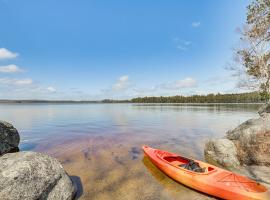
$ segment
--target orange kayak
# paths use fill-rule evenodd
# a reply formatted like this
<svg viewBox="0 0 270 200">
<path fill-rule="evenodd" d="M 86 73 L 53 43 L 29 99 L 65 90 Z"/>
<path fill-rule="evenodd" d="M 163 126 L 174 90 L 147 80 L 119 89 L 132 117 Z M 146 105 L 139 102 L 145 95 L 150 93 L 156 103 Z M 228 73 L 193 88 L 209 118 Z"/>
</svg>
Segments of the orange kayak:
<svg viewBox="0 0 270 200">
<path fill-rule="evenodd" d="M 144 153 L 158 168 L 170 177 L 175 180 L 189 187 L 207 194 L 218 197 L 223 199 L 240 200 L 270 200 L 270 194 L 267 188 L 259 183 L 256 182 L 243 176 L 241 176 L 231 172 L 198 160 L 194 160 L 168 152 L 152 148 L 147 146 L 143 146 Z"/>
</svg>

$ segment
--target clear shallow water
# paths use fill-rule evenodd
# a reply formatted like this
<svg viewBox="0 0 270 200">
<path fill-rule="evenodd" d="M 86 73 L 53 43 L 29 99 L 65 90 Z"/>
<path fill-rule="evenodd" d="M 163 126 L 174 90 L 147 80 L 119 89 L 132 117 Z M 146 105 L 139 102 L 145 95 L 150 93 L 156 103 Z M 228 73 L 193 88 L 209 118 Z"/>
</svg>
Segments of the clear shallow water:
<svg viewBox="0 0 270 200">
<path fill-rule="evenodd" d="M 10 122 L 17 128 L 21 136 L 20 149 L 45 152 L 57 157 L 79 187 L 78 198 L 83 199 L 209 199 L 206 195 L 198 193 L 175 182 L 162 173 L 145 158 L 140 147 L 144 144 L 203 160 L 203 148 L 206 141 L 211 138 L 219 138 L 224 136 L 226 131 L 234 127 L 247 119 L 257 116 L 256 111 L 258 105 L 163 105 L 155 104 L 151 105 L 139 104 L 0 104 L 0 119 Z"/>
</svg>

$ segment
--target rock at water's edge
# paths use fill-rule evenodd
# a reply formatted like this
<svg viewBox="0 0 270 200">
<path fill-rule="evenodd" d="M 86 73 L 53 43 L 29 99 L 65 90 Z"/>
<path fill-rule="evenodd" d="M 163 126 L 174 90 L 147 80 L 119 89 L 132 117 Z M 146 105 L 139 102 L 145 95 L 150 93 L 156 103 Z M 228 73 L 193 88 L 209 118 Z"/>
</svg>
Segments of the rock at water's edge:
<svg viewBox="0 0 270 200">
<path fill-rule="evenodd" d="M 270 102 L 261 107 L 259 111 L 260 117 L 255 119 L 251 119 L 246 121 L 238 126 L 234 129 L 227 132 L 225 139 L 220 139 L 212 140 L 206 143 L 205 148 L 205 159 L 210 163 L 228 168 L 240 174 L 245 175 L 262 183 L 270 188 L 270 120 Z"/>
<path fill-rule="evenodd" d="M 207 160 L 213 163 L 217 163 L 225 167 L 230 166 L 236 166 L 236 159 L 242 165 L 270 166 L 270 114 L 265 114 L 261 117 L 257 118 L 248 120 L 244 122 L 232 130 L 228 131 L 226 135 L 226 139 L 214 140 L 209 141 L 205 146 L 205 150 L 206 160 Z"/>
<path fill-rule="evenodd" d="M 205 159 L 209 162 L 216 165 L 228 167 L 229 168 L 234 167 L 238 167 L 240 164 L 237 158 L 237 150 L 233 142 L 227 139 L 216 139 L 214 140 L 208 141 L 205 146 L 204 155 L 205 153 Z"/>
<path fill-rule="evenodd" d="M 263 115 L 265 116 L 256 119 L 252 119 L 248 120 L 232 130 L 227 132 L 227 138 L 232 141 L 233 141 L 237 148 L 237 152 L 238 160 L 244 165 L 253 165 L 266 166 L 270 166 L 270 115 Z"/>
<path fill-rule="evenodd" d="M 75 188 L 71 181 L 69 177 L 64 170 L 62 166 L 56 159 L 49 156 L 45 154 L 32 152 L 19 152 L 17 153 L 10 153 L 3 155 L 0 159 L 0 194 L 1 200 L 20 200 L 24 199 L 33 200 L 37 199 L 44 200 L 72 200 L 74 196 L 75 192 Z"/>
<path fill-rule="evenodd" d="M 12 125 L 7 122 L 3 121 L 0 121 L 0 155 L 13 151 L 18 149 L 18 146 L 20 141 L 20 137 L 18 131 Z"/>
<path fill-rule="evenodd" d="M 269 114 L 270 112 L 270 103 L 269 102 L 265 104 L 264 104 L 259 108 L 258 112 L 260 116 L 264 116 L 265 114 Z"/>
</svg>

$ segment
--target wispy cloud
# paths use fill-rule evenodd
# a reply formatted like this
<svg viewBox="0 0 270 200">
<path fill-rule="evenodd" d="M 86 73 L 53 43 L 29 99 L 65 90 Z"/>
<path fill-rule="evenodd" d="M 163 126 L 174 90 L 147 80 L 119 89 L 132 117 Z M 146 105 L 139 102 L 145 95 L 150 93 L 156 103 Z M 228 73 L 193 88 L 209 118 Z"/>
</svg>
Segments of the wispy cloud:
<svg viewBox="0 0 270 200">
<path fill-rule="evenodd" d="M 33 80 L 31 79 L 16 79 L 4 78 L 0 78 L 0 84 L 4 85 L 5 86 L 28 86 L 33 84 Z"/>
<path fill-rule="evenodd" d="M 205 80 L 204 79 L 204 83 L 205 83 L 209 85 L 217 85 L 231 83 L 233 82 L 233 84 L 236 80 L 236 78 L 228 74 L 224 74 L 226 75 L 220 75 L 212 76 Z"/>
<path fill-rule="evenodd" d="M 171 90 L 177 90 L 187 88 L 193 88 L 198 86 L 198 84 L 196 80 L 192 78 L 188 77 L 187 78 L 179 80 L 172 82 L 161 84 L 155 87 L 162 89 Z"/>
<path fill-rule="evenodd" d="M 182 50 L 187 50 L 190 46 L 192 44 L 191 41 L 185 40 L 183 40 L 177 37 L 175 37 L 172 39 L 175 44 L 177 49 Z"/>
<path fill-rule="evenodd" d="M 154 86 L 150 87 L 140 88 L 137 87 L 133 88 L 133 97 L 144 96 L 161 96 L 180 95 L 188 95 L 194 92 L 190 89 L 194 89 L 198 87 L 198 83 L 196 79 L 188 77 L 186 78 L 170 82 L 158 84 Z"/>
<path fill-rule="evenodd" d="M 101 89 L 99 93 L 98 93 L 93 96 L 96 96 L 96 99 L 105 99 L 109 98 L 110 99 L 124 99 L 128 98 L 129 95 L 131 90 L 132 90 L 132 86 L 130 82 L 129 77 L 128 75 L 123 75 L 118 78 L 114 84 L 109 87 L 105 89 Z"/>
<path fill-rule="evenodd" d="M 24 71 L 19 67 L 17 65 L 11 64 L 10 65 L 0 66 L 0 73 L 16 73 Z"/>
<path fill-rule="evenodd" d="M 40 83 L 29 78 L 22 79 L 8 78 L 0 78 L 0 99 L 71 99 L 75 97 L 75 94 L 70 92 L 71 91 L 58 91 L 52 86 L 45 86 Z M 86 99 L 86 96 L 84 96 L 84 99 Z"/>
<path fill-rule="evenodd" d="M 16 58 L 18 55 L 18 53 L 16 53 L 12 52 L 5 48 L 0 48 L 0 60 L 9 59 Z"/>
<path fill-rule="evenodd" d="M 187 50 L 191 44 L 191 42 L 190 41 L 186 41 L 182 40 L 183 41 L 179 41 L 177 45 L 177 49 L 182 50 Z"/>
<path fill-rule="evenodd" d="M 112 89 L 116 91 L 118 91 L 122 90 L 127 89 L 127 88 L 129 85 L 129 76 L 127 75 L 123 75 L 125 76 L 121 76 L 113 86 Z"/>
<path fill-rule="evenodd" d="M 201 24 L 201 22 L 197 21 L 193 21 L 195 22 L 192 22 L 191 26 L 195 28 L 199 27 Z"/>
<path fill-rule="evenodd" d="M 19 86 L 24 85 L 29 85 L 33 84 L 33 80 L 31 79 L 19 79 L 21 80 L 16 80 L 15 79 L 14 84 Z"/>
</svg>

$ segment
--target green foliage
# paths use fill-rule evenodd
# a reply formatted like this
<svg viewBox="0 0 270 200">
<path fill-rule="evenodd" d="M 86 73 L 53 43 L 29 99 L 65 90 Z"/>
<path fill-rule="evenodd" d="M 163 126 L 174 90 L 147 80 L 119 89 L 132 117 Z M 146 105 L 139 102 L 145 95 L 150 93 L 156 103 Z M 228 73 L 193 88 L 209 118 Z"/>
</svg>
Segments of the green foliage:
<svg viewBox="0 0 270 200">
<path fill-rule="evenodd" d="M 266 92 L 260 92 L 261 100 L 264 101 L 268 101 L 270 98 L 270 94 Z"/>
<path fill-rule="evenodd" d="M 102 103 L 127 103 L 130 101 L 126 100 L 117 100 L 109 99 L 105 99 L 100 102 Z"/>
</svg>

